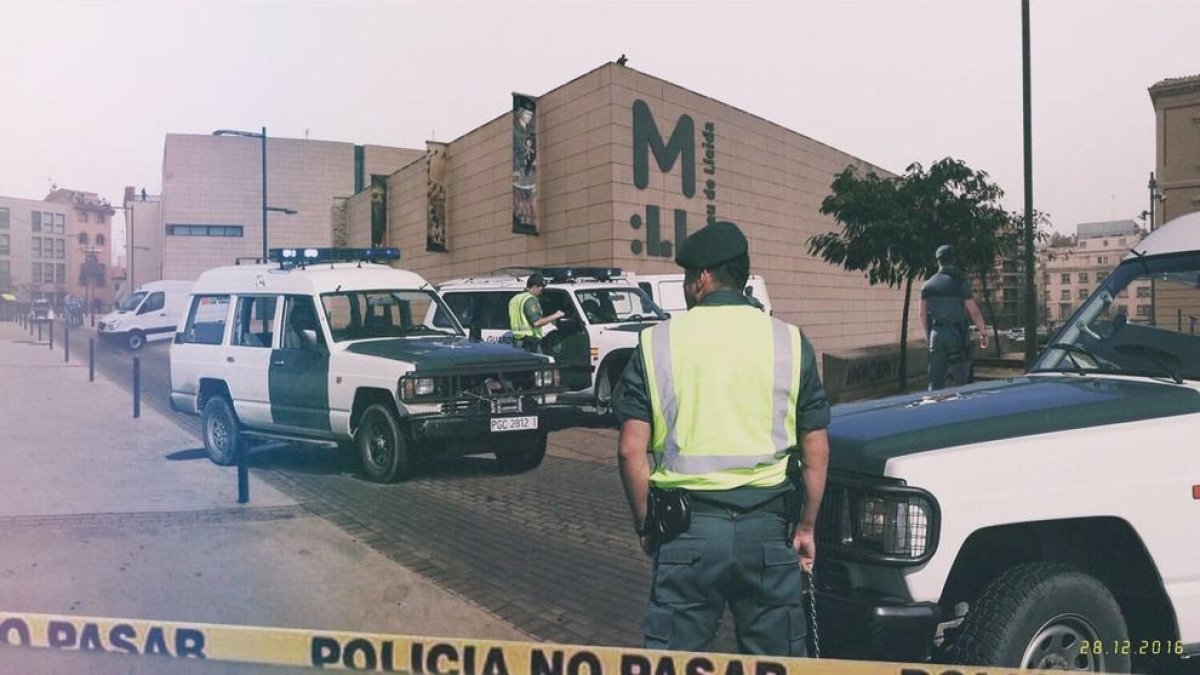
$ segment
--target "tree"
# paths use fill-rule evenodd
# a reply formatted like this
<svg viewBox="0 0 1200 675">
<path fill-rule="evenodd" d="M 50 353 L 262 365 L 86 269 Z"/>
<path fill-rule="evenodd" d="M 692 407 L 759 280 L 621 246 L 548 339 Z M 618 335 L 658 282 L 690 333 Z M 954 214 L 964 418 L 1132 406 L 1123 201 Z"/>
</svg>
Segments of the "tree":
<svg viewBox="0 0 1200 675">
<path fill-rule="evenodd" d="M 931 276 L 937 268 L 933 253 L 938 245 L 947 243 L 961 247 L 979 237 L 992 237 L 1010 218 L 997 204 L 1004 192 L 992 183 L 985 172 L 973 170 L 960 160 L 945 158 L 925 169 L 919 162 L 909 165 L 903 175 L 883 178 L 871 170 L 860 176 L 856 167 L 850 166 L 836 175 L 831 185 L 831 193 L 821 203 L 820 213 L 834 216 L 843 230 L 812 236 L 807 241 L 809 253 L 849 270 L 863 272 L 871 285 L 883 283 L 891 287 L 904 286 L 900 339 L 899 392 L 907 389 L 907 339 L 913 281 Z"/>
</svg>

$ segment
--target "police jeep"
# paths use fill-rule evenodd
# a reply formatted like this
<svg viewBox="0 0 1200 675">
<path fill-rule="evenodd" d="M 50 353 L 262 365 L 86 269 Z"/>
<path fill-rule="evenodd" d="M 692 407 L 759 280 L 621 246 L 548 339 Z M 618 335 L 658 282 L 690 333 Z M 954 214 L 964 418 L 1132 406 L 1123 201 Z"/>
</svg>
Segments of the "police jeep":
<svg viewBox="0 0 1200 675">
<path fill-rule="evenodd" d="M 205 447 L 211 460 L 223 466 L 234 462 L 246 436 L 335 443 L 357 453 L 367 478 L 386 482 L 409 475 L 418 458 L 437 453 L 471 454 L 494 453 L 503 467 L 524 471 L 540 465 L 546 450 L 548 417 L 561 386 L 554 360 L 501 345 L 471 342 L 432 286 L 416 274 L 378 263 L 399 259 L 399 249 L 275 249 L 270 254 L 271 263 L 225 267 L 204 271 L 193 287 L 188 310 L 170 349 L 172 409 L 202 415 Z M 436 317 L 435 326 L 422 320 L 426 315 Z"/>
<path fill-rule="evenodd" d="M 816 581 L 823 652 L 830 655 L 894 661 L 935 660 L 967 664 L 1106 672 L 1160 672 L 1185 666 L 1179 659 L 1200 653 L 1200 547 L 1193 538 L 1200 527 L 1200 340 L 1193 317 L 1200 316 L 1200 212 L 1179 218 L 1147 236 L 1107 277 L 1048 344 L 1026 375 L 998 382 L 838 406 L 829 429 L 831 445 L 829 481 L 819 518 Z"/>
<path fill-rule="evenodd" d="M 638 285 L 635 279 L 616 268 L 576 267 L 510 268 L 479 276 L 450 280 L 439 285 L 438 290 L 461 321 L 488 342 L 512 344 L 508 307 L 510 299 L 525 290 L 526 279 L 534 272 L 540 272 L 548 283 L 540 297 L 541 308 L 548 315 L 561 310 L 565 316 L 545 328 L 541 352 L 553 356 L 562 373 L 563 399 L 595 407 L 598 412 L 606 412 L 611 408 L 613 388 L 637 346 L 639 332 L 649 325 L 665 319 L 666 315 Z M 436 328 L 443 320 L 431 314 L 427 319 Z"/>
</svg>

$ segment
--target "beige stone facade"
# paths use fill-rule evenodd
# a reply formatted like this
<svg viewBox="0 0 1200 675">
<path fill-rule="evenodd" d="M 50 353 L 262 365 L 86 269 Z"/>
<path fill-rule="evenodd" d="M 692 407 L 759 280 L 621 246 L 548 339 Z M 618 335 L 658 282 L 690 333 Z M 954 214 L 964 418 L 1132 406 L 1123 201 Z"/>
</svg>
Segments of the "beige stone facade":
<svg viewBox="0 0 1200 675">
<path fill-rule="evenodd" d="M 262 143 L 257 137 L 170 134 L 165 138 L 160 219 L 163 240 L 160 279 L 195 279 L 204 269 L 233 263 L 236 258 L 262 255 Z M 267 218 L 268 247 L 327 246 L 332 245 L 331 210 L 335 197 L 346 197 L 370 183 L 370 174 L 388 174 L 424 155 L 424 151 L 324 141 L 267 137 L 267 206 L 295 210 L 294 216 L 270 211 Z M 135 261 L 134 273 L 140 282 L 145 280 Z"/>
<path fill-rule="evenodd" d="M 151 281 L 163 279 L 163 253 L 164 233 L 161 216 L 161 196 L 147 193 L 128 185 L 125 190 L 122 208 L 126 219 L 125 264 L 127 288 L 132 289 Z"/>
<path fill-rule="evenodd" d="M 817 210 L 835 174 L 848 165 L 888 173 L 848 154 L 736 108 L 633 69 L 609 63 L 538 97 L 538 195 L 539 231 L 536 237 L 512 233 L 512 115 L 507 112 L 446 145 L 446 253 L 426 251 L 426 160 L 415 161 L 388 177 L 388 244 L 403 249 L 399 265 L 437 281 L 513 266 L 566 265 L 613 265 L 638 273 L 678 272 L 672 257 L 682 237 L 704 226 L 710 205 L 718 218 L 740 224 L 749 238 L 753 272 L 765 277 L 777 315 L 802 326 L 820 352 L 899 342 L 902 291 L 869 285 L 861 274 L 846 272 L 807 254 L 807 237 L 839 227 Z M 689 120 L 695 132 L 686 144 L 694 154 L 695 186 L 690 190 L 682 170 L 688 150 L 658 152 L 645 143 L 646 116 L 640 117 L 641 141 L 635 141 L 635 107 L 648 112 L 662 146 Z M 365 191 L 348 200 L 349 241 L 358 246 L 369 240 L 370 197 Z M 636 185 L 634 163 L 639 151 L 649 155 L 645 186 Z M 920 323 L 912 316 L 909 336 L 919 340 Z M 656 216 L 660 232 L 650 231 Z"/>
<path fill-rule="evenodd" d="M 1079 224 L 1075 237 L 1059 246 L 1048 246 L 1039 251 L 1039 264 L 1043 293 L 1042 297 L 1047 325 L 1054 328 L 1062 325 L 1136 245 L 1145 234 L 1133 220 Z M 1114 304 L 1123 309 L 1132 322 L 1149 322 L 1152 309 L 1150 282 L 1140 281 L 1133 284 L 1116 298 Z"/>
<path fill-rule="evenodd" d="M 1156 117 L 1156 170 L 1158 189 L 1165 199 L 1157 206 L 1156 227 L 1174 218 L 1200 209 L 1200 75 L 1188 77 L 1167 79 L 1153 85 L 1149 90 Z"/>
<path fill-rule="evenodd" d="M 107 201 L 95 193 L 64 189 L 56 189 L 47 196 L 46 201 L 63 204 L 69 206 L 66 228 L 66 293 L 74 297 L 91 301 L 94 312 L 108 311 L 112 303 L 109 275 L 111 267 L 112 237 L 112 220 L 115 210 Z M 84 265 L 90 259 L 97 267 L 88 274 L 89 268 Z"/>
<path fill-rule="evenodd" d="M 71 207 L 66 204 L 16 198 L 0 197 L 0 287 L 0 291 L 13 294 L 19 303 L 29 303 L 32 299 L 45 298 L 56 304 L 60 303 L 69 291 L 68 245 L 67 224 L 72 216 Z"/>
</svg>

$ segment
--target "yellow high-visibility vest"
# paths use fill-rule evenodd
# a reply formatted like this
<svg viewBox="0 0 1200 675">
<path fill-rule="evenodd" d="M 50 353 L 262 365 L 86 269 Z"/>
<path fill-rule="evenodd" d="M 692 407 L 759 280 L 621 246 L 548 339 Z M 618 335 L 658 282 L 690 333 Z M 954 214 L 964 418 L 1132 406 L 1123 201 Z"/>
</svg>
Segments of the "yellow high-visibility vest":
<svg viewBox="0 0 1200 675">
<path fill-rule="evenodd" d="M 641 332 L 641 350 L 652 414 L 651 448 L 656 466 L 650 480 L 656 487 L 698 490 L 724 490 L 742 487 L 776 487 L 786 480 L 787 452 L 796 446 L 796 407 L 800 392 L 802 344 L 799 329 L 769 316 L 749 305 L 702 306 Z"/>
<path fill-rule="evenodd" d="M 524 312 L 524 305 L 527 300 L 536 297 L 531 293 L 527 291 L 518 294 L 510 299 L 508 307 L 511 330 L 514 340 L 530 337 L 542 338 L 542 328 L 533 326 L 528 320 Z"/>
</svg>

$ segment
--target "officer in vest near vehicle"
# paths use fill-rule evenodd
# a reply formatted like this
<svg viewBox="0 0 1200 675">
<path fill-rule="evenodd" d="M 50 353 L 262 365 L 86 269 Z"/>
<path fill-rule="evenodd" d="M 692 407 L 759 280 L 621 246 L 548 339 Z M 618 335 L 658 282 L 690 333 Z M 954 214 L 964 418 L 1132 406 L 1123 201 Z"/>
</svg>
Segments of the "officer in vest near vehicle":
<svg viewBox="0 0 1200 675">
<path fill-rule="evenodd" d="M 930 391 L 946 387 L 946 376 L 949 371 L 952 387 L 967 384 L 970 371 L 971 343 L 969 332 L 969 321 L 974 323 L 979 332 L 979 347 L 984 350 L 988 344 L 986 330 L 982 315 L 974 299 L 971 283 L 955 265 L 957 254 L 951 245 L 942 245 L 934 252 L 940 270 L 922 285 L 919 311 L 929 347 L 928 373 Z"/>
<path fill-rule="evenodd" d="M 654 557 L 653 587 L 642 625 L 646 648 L 697 651 L 709 649 L 725 606 L 730 606 L 741 653 L 805 657 L 807 628 L 802 568 L 811 569 L 816 553 L 814 531 L 825 484 L 828 458 L 829 405 L 817 371 L 813 349 L 798 328 L 780 321 L 755 308 L 743 292 L 750 269 L 747 240 L 735 223 L 716 222 L 696 232 L 680 246 L 675 262 L 685 269 L 684 289 L 690 311 L 642 331 L 639 347 L 622 376 L 614 408 L 620 424 L 619 463 L 625 491 L 644 552 Z"/>
<path fill-rule="evenodd" d="M 543 326 L 565 316 L 561 310 L 544 317 L 538 298 L 543 291 L 546 283 L 541 273 L 532 273 L 526 283 L 526 291 L 515 295 L 510 301 L 508 307 L 510 328 L 513 338 L 513 345 L 534 353 L 539 353 Z"/>
</svg>

